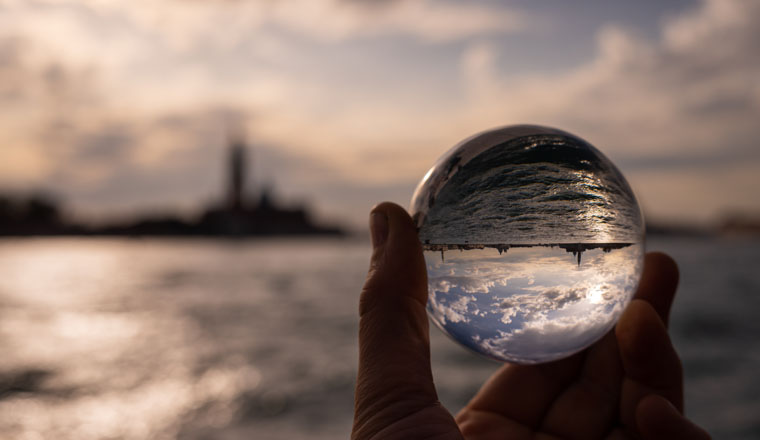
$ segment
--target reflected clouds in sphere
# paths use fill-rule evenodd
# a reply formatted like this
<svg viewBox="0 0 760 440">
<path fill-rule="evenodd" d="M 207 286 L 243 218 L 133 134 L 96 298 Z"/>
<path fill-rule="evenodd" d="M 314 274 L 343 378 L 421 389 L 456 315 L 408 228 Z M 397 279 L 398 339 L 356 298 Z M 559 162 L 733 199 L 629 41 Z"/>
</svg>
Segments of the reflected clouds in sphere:
<svg viewBox="0 0 760 440">
<path fill-rule="evenodd" d="M 618 169 L 597 149 L 576 136 L 548 127 L 521 125 L 490 130 L 468 138 L 446 153 L 419 183 L 412 201 L 412 212 L 424 250 L 428 276 L 428 314 L 436 326 L 460 344 L 495 360 L 528 364 L 552 361 L 574 354 L 591 345 L 612 328 L 637 287 L 643 265 L 644 227 L 640 210 L 632 190 Z"/>
</svg>

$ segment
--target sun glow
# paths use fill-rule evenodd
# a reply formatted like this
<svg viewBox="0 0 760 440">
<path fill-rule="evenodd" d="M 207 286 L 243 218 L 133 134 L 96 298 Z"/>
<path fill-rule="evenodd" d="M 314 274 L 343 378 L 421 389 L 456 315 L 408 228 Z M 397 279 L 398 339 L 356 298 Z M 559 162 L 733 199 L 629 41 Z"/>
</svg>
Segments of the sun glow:
<svg viewBox="0 0 760 440">
<path fill-rule="evenodd" d="M 592 303 L 596 304 L 600 303 L 604 300 L 603 296 L 603 292 L 601 286 L 597 285 L 593 285 L 589 290 L 586 297 Z"/>
</svg>

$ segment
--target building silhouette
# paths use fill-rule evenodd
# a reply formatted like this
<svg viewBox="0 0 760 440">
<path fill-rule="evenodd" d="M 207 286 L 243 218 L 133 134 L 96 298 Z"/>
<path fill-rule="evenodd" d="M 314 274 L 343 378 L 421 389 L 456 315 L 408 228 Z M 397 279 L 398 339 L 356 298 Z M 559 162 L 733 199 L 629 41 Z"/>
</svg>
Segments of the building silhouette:
<svg viewBox="0 0 760 440">
<path fill-rule="evenodd" d="M 244 193 L 246 169 L 246 148 L 244 143 L 240 142 L 233 142 L 230 146 L 229 161 L 228 184 L 228 209 L 237 211 L 242 210 Z"/>
<path fill-rule="evenodd" d="M 569 253 L 572 253 L 574 259 L 577 259 L 578 266 L 580 266 L 582 253 L 588 250 L 599 249 L 606 253 L 610 252 L 614 249 L 626 248 L 634 243 L 545 243 L 527 244 L 523 243 L 517 244 L 499 243 L 487 244 L 472 244 L 468 242 L 462 243 L 440 244 L 431 244 L 429 239 L 422 244 L 424 251 L 433 251 L 441 253 L 441 260 L 445 261 L 445 251 L 456 250 L 464 251 L 469 250 L 482 250 L 488 248 L 496 249 L 500 256 L 512 248 L 553 247 L 557 247 L 564 250 Z"/>
<path fill-rule="evenodd" d="M 247 193 L 248 149 L 244 142 L 237 140 L 229 144 L 223 195 L 217 202 L 206 208 L 194 219 L 189 220 L 173 215 L 149 215 L 98 226 L 86 226 L 66 221 L 59 203 L 53 198 L 37 194 L 26 197 L 0 194 L 0 236 L 73 235 L 104 236 L 274 236 L 297 235 L 344 235 L 339 227 L 321 225 L 315 222 L 307 209 L 302 206 L 284 206 L 272 196 L 271 188 L 264 186 L 258 194 Z"/>
<path fill-rule="evenodd" d="M 315 234 L 336 235 L 343 233 L 339 228 L 319 225 L 313 221 L 310 213 L 302 206 L 283 206 L 273 197 L 270 187 L 264 185 L 258 194 L 248 195 L 247 190 L 248 150 L 246 144 L 240 140 L 232 141 L 228 150 L 228 157 L 226 174 L 227 192 L 224 198 L 225 202 L 219 206 L 209 208 L 204 211 L 197 224 L 198 231 L 210 235 L 238 235 L 249 236 L 282 235 L 311 235 Z"/>
</svg>

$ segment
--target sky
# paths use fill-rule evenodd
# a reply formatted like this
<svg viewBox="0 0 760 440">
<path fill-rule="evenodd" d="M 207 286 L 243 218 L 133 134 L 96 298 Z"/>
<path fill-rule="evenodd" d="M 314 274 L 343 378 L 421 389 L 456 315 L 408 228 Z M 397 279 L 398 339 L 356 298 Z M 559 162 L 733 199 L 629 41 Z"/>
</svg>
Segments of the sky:
<svg viewBox="0 0 760 440">
<path fill-rule="evenodd" d="M 435 160 L 460 140 L 488 128 L 519 123 L 548 125 L 574 133 L 592 143 L 614 161 L 630 181 L 648 219 L 702 223 L 715 222 L 728 213 L 760 212 L 760 2 L 738 0 L 616 1 L 444 1 L 316 0 L 268 1 L 134 0 L 126 3 L 103 0 L 0 0 L 0 189 L 23 191 L 43 188 L 64 200 L 73 215 L 94 220 L 161 209 L 191 214 L 222 195 L 226 147 L 230 133 L 244 132 L 250 145 L 251 191 L 269 184 L 284 201 L 310 204 L 319 216 L 361 228 L 372 205 L 386 199 L 408 206 L 415 186 Z"/>
<path fill-rule="evenodd" d="M 494 249 L 455 251 L 440 256 L 437 252 L 426 252 L 425 258 L 428 271 L 428 310 L 434 323 L 446 333 L 464 345 L 487 356 L 521 362 L 546 361 L 569 355 L 589 345 L 607 332 L 614 323 L 637 286 L 643 260 L 643 249 L 639 244 L 606 252 L 599 250 L 587 250 L 583 263 L 576 266 L 574 256 L 564 250 L 552 247 L 512 248 L 502 254 Z"/>
</svg>

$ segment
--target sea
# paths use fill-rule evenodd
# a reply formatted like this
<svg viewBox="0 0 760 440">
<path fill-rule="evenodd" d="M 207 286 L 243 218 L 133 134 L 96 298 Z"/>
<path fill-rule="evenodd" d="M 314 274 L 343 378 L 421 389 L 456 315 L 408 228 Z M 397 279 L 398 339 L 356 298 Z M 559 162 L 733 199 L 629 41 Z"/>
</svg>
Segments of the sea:
<svg viewBox="0 0 760 440">
<path fill-rule="evenodd" d="M 275 439 L 346 439 L 350 434 L 357 358 L 358 296 L 368 268 L 369 239 L 269 239 L 261 240 L 42 238 L 0 239 L 0 439 Z M 681 284 L 672 315 L 671 333 L 684 364 L 687 414 L 719 440 L 760 439 L 760 239 L 654 238 L 647 243 L 647 249 L 669 252 L 681 266 Z M 442 403 L 455 413 L 500 365 L 457 346 L 431 325 L 433 372 Z"/>
<path fill-rule="evenodd" d="M 619 170 L 600 152 L 582 140 L 561 134 L 539 134 L 515 137 L 486 148 L 479 142 L 473 141 L 451 151 L 431 170 L 415 193 L 411 203 L 422 241 L 431 244 L 452 244 L 457 243 L 486 244 L 617 243 L 634 243 L 640 241 L 644 231 L 643 219 L 634 194 Z M 512 129 L 508 128 L 499 136 L 507 136 Z"/>
</svg>

